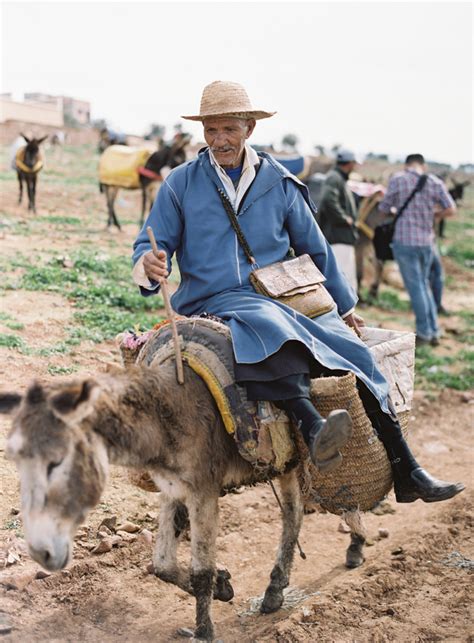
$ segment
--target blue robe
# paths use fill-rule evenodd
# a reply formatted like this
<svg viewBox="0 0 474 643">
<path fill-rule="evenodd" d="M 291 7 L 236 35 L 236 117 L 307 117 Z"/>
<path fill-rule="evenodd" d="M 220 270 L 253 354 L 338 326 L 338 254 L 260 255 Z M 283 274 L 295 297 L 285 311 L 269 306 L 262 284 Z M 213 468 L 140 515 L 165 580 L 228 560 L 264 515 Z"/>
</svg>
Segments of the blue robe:
<svg viewBox="0 0 474 643">
<path fill-rule="evenodd" d="M 325 285 L 337 304 L 337 309 L 311 320 L 286 306 L 254 292 L 249 280 L 251 268 L 232 228 L 217 191 L 224 188 L 209 159 L 209 154 L 206 149 L 195 159 L 174 169 L 163 183 L 149 216 L 134 244 L 133 263 L 151 249 L 146 231 L 148 224 L 152 227 L 159 247 L 167 252 L 170 272 L 172 255 L 176 255 L 181 274 L 181 283 L 172 298 L 173 309 L 186 316 L 207 312 L 219 316 L 229 325 L 232 335 L 235 358 L 238 363 L 256 363 L 275 353 L 286 341 L 295 340 L 303 342 L 318 361 L 329 369 L 351 371 L 366 384 L 379 401 L 383 410 L 388 413 L 388 384 L 376 366 L 371 353 L 340 317 L 356 305 L 357 297 L 338 268 L 332 251 L 321 232 L 313 216 L 314 208 L 304 185 L 267 154 L 259 153 L 260 165 L 256 176 L 239 208 L 238 220 L 258 265 L 262 267 L 285 259 L 290 247 L 299 255 L 308 253 L 326 278 Z M 140 288 L 145 297 L 159 291 L 157 285 L 152 289 Z"/>
</svg>

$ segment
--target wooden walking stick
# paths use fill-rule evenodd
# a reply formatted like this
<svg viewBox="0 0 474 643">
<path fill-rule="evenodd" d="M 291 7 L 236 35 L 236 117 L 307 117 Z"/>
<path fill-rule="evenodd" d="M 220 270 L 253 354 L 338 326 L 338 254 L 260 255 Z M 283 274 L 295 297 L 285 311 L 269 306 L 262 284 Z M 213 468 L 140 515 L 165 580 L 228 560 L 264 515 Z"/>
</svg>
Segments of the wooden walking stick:
<svg viewBox="0 0 474 643">
<path fill-rule="evenodd" d="M 184 384 L 184 372 L 180 345 L 175 316 L 171 304 L 169 296 L 167 279 L 163 276 L 159 281 L 165 305 L 166 313 L 171 323 L 173 341 L 175 350 L 176 368 L 176 373 L 178 384 Z M 159 251 L 153 231 L 151 227 L 147 226 L 146 230 L 151 244 L 154 256 L 157 257 Z"/>
</svg>

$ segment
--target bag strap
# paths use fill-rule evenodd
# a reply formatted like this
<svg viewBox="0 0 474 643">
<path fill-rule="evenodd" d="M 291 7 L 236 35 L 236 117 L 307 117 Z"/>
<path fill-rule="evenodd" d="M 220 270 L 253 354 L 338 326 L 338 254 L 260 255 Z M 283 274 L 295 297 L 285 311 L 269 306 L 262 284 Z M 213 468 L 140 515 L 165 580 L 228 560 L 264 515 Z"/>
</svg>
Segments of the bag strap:
<svg viewBox="0 0 474 643">
<path fill-rule="evenodd" d="M 422 190 L 428 179 L 428 175 L 422 174 L 419 178 L 415 187 L 406 200 L 400 209 L 397 213 L 393 221 L 393 225 L 394 227 L 400 217 L 409 204 L 416 193 Z"/>
<path fill-rule="evenodd" d="M 253 255 L 249 245 L 238 222 L 236 214 L 232 205 L 226 193 L 221 188 L 217 187 L 217 190 L 225 210 L 228 216 L 232 226 L 237 236 L 239 242 L 245 254 L 248 261 L 251 265 L 256 265 L 256 261 Z"/>
</svg>

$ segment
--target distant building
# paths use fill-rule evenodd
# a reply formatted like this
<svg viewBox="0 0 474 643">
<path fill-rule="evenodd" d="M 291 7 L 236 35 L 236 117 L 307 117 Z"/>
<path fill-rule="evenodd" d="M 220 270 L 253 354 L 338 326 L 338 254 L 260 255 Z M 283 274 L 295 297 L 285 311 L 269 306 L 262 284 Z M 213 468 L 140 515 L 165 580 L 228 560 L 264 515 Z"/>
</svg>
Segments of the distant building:
<svg viewBox="0 0 474 643">
<path fill-rule="evenodd" d="M 63 112 L 65 120 L 71 122 L 75 122 L 81 125 L 88 125 L 90 122 L 90 117 L 91 107 L 89 102 L 68 97 L 62 97 L 63 105 Z"/>
<path fill-rule="evenodd" d="M 51 95 L 37 92 L 24 93 L 24 98 L 25 102 L 35 102 L 45 104 L 59 104 L 59 97 Z"/>
<path fill-rule="evenodd" d="M 42 136 L 46 134 L 53 134 L 59 130 L 67 128 L 69 132 L 68 141 L 90 142 L 90 135 L 96 140 L 96 133 L 89 127 L 90 119 L 90 103 L 69 97 L 52 95 L 38 92 L 29 92 L 24 95 L 24 100 L 14 100 L 12 93 L 0 93 L 0 144 L 10 144 L 21 132 L 36 136 Z M 70 137 L 73 132 L 75 133 L 73 138 Z"/>
<path fill-rule="evenodd" d="M 66 96 L 56 96 L 40 93 L 25 93 L 25 101 L 32 101 L 47 104 L 52 104 L 58 102 L 62 105 L 63 116 L 65 124 L 74 125 L 88 125 L 90 122 L 90 117 L 91 107 L 89 102 Z"/>
<path fill-rule="evenodd" d="M 59 101 L 35 101 L 31 100 L 19 101 L 15 101 L 11 99 L 11 95 L 5 94 L 0 97 L 0 123 L 5 123 L 9 121 L 19 122 L 45 126 L 60 127 L 64 127 L 64 121 L 62 103 Z"/>
</svg>

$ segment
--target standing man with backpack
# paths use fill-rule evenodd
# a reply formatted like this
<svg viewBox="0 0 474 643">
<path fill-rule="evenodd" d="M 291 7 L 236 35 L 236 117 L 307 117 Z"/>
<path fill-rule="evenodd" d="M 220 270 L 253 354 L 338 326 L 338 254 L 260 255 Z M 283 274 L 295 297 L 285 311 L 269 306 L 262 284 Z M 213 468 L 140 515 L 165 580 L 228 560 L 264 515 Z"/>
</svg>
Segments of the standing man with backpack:
<svg viewBox="0 0 474 643">
<path fill-rule="evenodd" d="M 409 294 L 416 321 L 416 338 L 417 346 L 430 344 L 434 346 L 439 345 L 439 332 L 437 310 L 429 283 L 430 270 L 433 259 L 435 210 L 437 219 L 450 217 L 455 213 L 456 207 L 443 182 L 435 176 L 426 173 L 426 166 L 424 158 L 421 154 L 411 154 L 406 157 L 404 171 L 397 173 L 391 178 L 384 199 L 378 206 L 380 211 L 388 214 L 394 210 L 400 211 L 400 215 L 397 219 L 392 244 L 393 255 L 398 264 L 406 289 Z"/>
</svg>

